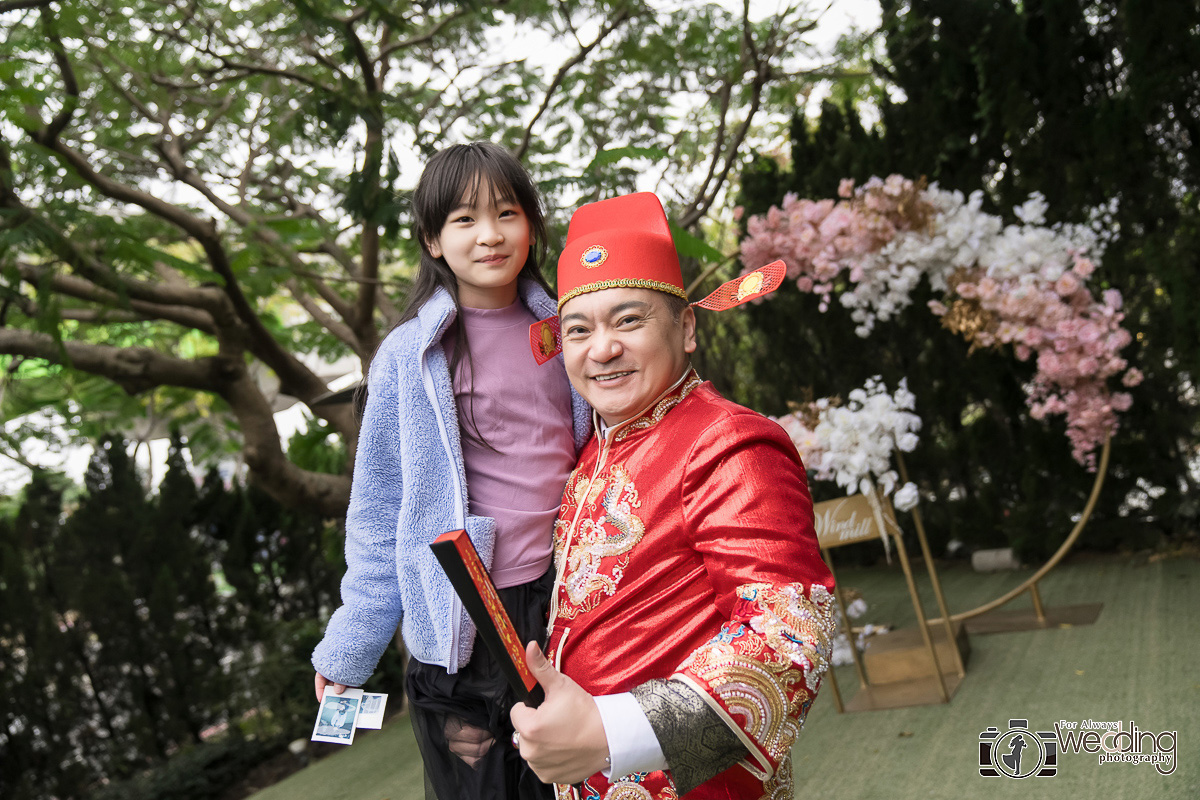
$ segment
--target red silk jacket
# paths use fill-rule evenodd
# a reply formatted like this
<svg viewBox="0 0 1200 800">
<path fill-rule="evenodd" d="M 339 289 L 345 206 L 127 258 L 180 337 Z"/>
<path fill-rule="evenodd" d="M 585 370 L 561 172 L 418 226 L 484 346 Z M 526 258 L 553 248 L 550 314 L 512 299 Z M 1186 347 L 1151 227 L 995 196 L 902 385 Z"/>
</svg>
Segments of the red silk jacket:
<svg viewBox="0 0 1200 800">
<path fill-rule="evenodd" d="M 790 439 L 777 423 L 725 399 L 690 372 L 639 418 L 609 429 L 603 442 L 595 436 L 586 446 L 566 488 L 555 531 L 556 590 L 552 603 L 548 652 L 559 668 L 593 695 L 625 692 L 651 679 L 674 677 L 690 684 L 742 739 L 750 757 L 688 793 L 687 798 L 792 798 L 790 750 L 815 695 L 831 654 L 833 578 L 819 555 L 804 468 Z M 559 785 L 560 799 L 613 800 L 678 797 L 668 771 L 614 777 L 612 784 L 598 773 L 575 788 Z"/>
</svg>

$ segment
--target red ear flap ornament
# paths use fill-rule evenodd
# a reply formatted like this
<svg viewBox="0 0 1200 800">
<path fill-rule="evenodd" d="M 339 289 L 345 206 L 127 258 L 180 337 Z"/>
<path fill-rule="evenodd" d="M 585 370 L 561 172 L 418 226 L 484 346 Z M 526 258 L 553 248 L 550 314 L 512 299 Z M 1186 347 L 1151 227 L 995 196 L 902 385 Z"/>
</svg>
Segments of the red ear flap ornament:
<svg viewBox="0 0 1200 800">
<path fill-rule="evenodd" d="M 786 266 L 782 260 L 778 260 L 723 284 L 708 296 L 692 305 L 715 311 L 726 310 L 766 295 L 780 286 L 786 273 Z"/>
<path fill-rule="evenodd" d="M 735 307 L 763 296 L 779 288 L 786 274 L 784 261 L 778 260 L 723 284 L 705 298 L 690 305 L 716 311 L 720 311 Z M 550 317 L 534 323 L 530 326 L 530 345 L 535 359 L 540 366 L 562 352 L 561 330 L 558 317 Z"/>
<path fill-rule="evenodd" d="M 554 358 L 562 350 L 559 317 L 553 316 L 534 323 L 530 326 L 530 345 L 535 359 L 539 366 Z"/>
</svg>

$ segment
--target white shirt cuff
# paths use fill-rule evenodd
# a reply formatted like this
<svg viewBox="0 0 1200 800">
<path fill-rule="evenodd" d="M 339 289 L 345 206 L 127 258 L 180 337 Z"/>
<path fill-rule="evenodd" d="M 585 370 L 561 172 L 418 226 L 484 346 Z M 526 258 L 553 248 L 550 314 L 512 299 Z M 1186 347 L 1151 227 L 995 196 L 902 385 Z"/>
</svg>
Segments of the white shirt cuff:
<svg viewBox="0 0 1200 800">
<path fill-rule="evenodd" d="M 609 780 L 635 772 L 649 772 L 667 769 L 667 762 L 648 719 L 631 692 L 611 695 L 593 697 L 600 714 L 609 748 L 610 766 L 601 773 Z"/>
</svg>

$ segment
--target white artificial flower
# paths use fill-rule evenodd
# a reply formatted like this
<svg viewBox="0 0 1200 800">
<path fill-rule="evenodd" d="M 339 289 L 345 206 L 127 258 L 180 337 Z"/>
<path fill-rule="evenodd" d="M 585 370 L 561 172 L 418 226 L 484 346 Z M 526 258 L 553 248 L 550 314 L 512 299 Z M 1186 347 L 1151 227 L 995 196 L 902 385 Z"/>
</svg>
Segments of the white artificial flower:
<svg viewBox="0 0 1200 800">
<path fill-rule="evenodd" d="M 845 406 L 831 406 L 826 397 L 813 403 L 818 412 L 818 421 L 812 431 L 807 431 L 795 416 L 790 415 L 779 420 L 797 445 L 813 479 L 832 480 L 849 494 L 856 492 L 869 493 L 873 484 L 885 495 L 891 495 L 900 479 L 892 468 L 893 451 L 902 444 L 915 449 L 918 439 L 915 432 L 921 428 L 921 420 L 912 410 L 916 400 L 903 379 L 894 394 L 889 394 L 880 376 L 873 376 L 860 387 L 850 392 Z"/>
<path fill-rule="evenodd" d="M 917 505 L 919 498 L 919 494 L 916 486 L 913 482 L 909 482 L 896 491 L 893 497 L 893 503 L 896 509 L 902 512 L 911 510 Z"/>
<path fill-rule="evenodd" d="M 1048 209 L 1048 204 L 1041 192 L 1034 192 L 1029 197 L 1027 201 L 1014 209 L 1014 213 L 1025 225 L 1042 225 L 1045 221 L 1045 214 Z"/>
</svg>

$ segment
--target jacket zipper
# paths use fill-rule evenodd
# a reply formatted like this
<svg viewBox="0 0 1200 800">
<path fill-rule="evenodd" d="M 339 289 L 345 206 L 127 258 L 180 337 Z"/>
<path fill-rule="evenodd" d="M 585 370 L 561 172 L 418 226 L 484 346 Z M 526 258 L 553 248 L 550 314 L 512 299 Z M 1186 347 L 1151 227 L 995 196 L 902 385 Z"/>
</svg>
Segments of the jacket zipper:
<svg viewBox="0 0 1200 800">
<path fill-rule="evenodd" d="M 425 388 L 437 419 L 439 434 L 449 460 L 454 487 L 455 505 L 454 511 L 456 528 L 465 530 L 465 515 L 464 510 L 465 502 L 457 463 L 449 441 L 447 427 L 437 395 L 436 389 L 428 362 L 428 347 L 422 357 L 422 375 Z M 451 617 L 453 621 L 451 632 L 450 651 L 447 662 L 447 673 L 454 674 L 458 669 L 458 655 L 460 634 L 459 625 L 463 612 L 461 601 L 456 592 L 452 592 L 451 603 Z"/>
</svg>

